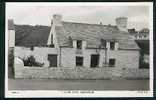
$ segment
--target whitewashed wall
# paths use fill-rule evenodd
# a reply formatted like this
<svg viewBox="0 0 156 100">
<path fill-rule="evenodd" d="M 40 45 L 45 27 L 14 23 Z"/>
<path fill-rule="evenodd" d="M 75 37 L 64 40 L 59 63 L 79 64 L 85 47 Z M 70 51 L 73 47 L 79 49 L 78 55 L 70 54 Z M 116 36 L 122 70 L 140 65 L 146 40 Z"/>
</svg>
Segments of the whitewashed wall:
<svg viewBox="0 0 156 100">
<path fill-rule="evenodd" d="M 31 52 L 30 48 L 22 47 L 15 47 L 15 52 L 14 50 L 15 57 L 21 57 L 19 58 L 30 57 L 28 56 L 33 55 L 35 57 L 36 61 L 41 62 L 39 63 L 44 63 L 44 67 L 49 67 L 48 54 L 58 54 L 58 53 L 57 49 L 53 48 L 43 47 L 34 47 L 34 50 L 32 51 Z"/>
<path fill-rule="evenodd" d="M 48 54 L 58 54 L 58 65 L 59 63 L 59 50 L 55 49 L 56 48 L 40 47 L 34 47 L 33 51 L 30 50 L 30 48 L 20 47 L 15 47 L 15 56 L 18 57 L 23 58 L 32 55 L 36 58 L 36 60 L 42 63 L 44 62 L 45 63 L 44 67 L 32 67 L 24 66 L 20 67 L 15 65 L 15 78 L 56 78 L 61 79 L 59 78 L 66 79 L 105 79 L 110 78 L 110 79 L 118 77 L 121 78 L 149 78 L 149 70 L 147 69 L 139 69 L 139 51 L 135 50 L 134 51 L 128 50 L 123 50 L 107 51 L 107 60 L 109 60 L 109 58 L 115 58 L 116 60 L 116 66 L 114 67 L 103 67 L 103 64 L 105 56 L 105 50 L 101 50 L 100 52 L 100 56 L 99 67 L 101 68 L 90 68 L 91 55 L 93 54 L 97 54 L 96 50 L 94 49 L 88 49 L 82 50 L 82 54 L 76 54 L 76 49 L 70 48 L 61 48 L 61 62 L 62 66 L 60 67 L 53 68 L 49 68 Z M 83 56 L 84 60 L 83 67 L 75 67 L 76 65 L 76 56 Z"/>
<path fill-rule="evenodd" d="M 76 56 L 80 56 L 84 58 L 83 65 L 85 67 L 90 67 L 91 61 L 91 55 L 93 54 L 97 54 L 96 49 L 87 49 L 83 50 L 82 48 L 82 54 L 76 54 L 76 49 L 72 48 L 61 48 L 61 60 L 59 60 L 60 56 L 59 51 L 60 53 L 59 49 L 44 47 L 34 47 L 34 50 L 32 51 L 31 52 L 30 48 L 20 47 L 15 47 L 15 56 L 18 57 L 22 58 L 27 57 L 31 55 L 35 55 L 34 56 L 38 62 L 44 63 L 44 66 L 47 67 L 49 66 L 48 55 L 49 54 L 58 54 L 57 63 L 59 67 L 59 63 L 61 62 L 61 66 L 66 67 L 75 67 L 76 65 Z M 116 64 L 115 68 L 139 68 L 139 51 L 137 50 L 107 50 L 107 61 L 108 63 L 110 58 L 115 58 L 116 60 Z M 103 67 L 103 64 L 105 60 L 105 50 L 101 50 L 99 54 L 100 54 L 99 65 L 99 67 Z"/>
<path fill-rule="evenodd" d="M 108 50 L 107 53 L 107 61 L 108 63 L 110 58 L 115 58 L 116 60 L 116 66 L 114 67 L 120 68 L 118 69 L 123 68 L 139 68 L 139 51 L 137 50 Z M 82 59 L 84 59 L 83 64 L 85 67 L 90 67 L 91 65 L 90 66 L 91 60 L 91 55 L 93 54 L 97 54 L 96 49 L 88 49 L 82 50 L 82 54 L 76 54 L 76 49 L 68 48 L 62 48 L 62 53 L 61 51 L 62 57 L 61 62 L 62 60 L 62 65 L 65 67 L 72 67 L 76 66 L 76 56 L 80 56 L 85 58 Z M 105 62 L 105 50 L 101 50 L 99 54 L 100 54 L 99 68 L 100 67 L 104 66 L 103 65 L 104 60 Z"/>
<path fill-rule="evenodd" d="M 8 30 L 8 36 L 9 44 L 8 42 L 9 47 L 14 47 L 15 45 L 15 30 Z"/>
</svg>

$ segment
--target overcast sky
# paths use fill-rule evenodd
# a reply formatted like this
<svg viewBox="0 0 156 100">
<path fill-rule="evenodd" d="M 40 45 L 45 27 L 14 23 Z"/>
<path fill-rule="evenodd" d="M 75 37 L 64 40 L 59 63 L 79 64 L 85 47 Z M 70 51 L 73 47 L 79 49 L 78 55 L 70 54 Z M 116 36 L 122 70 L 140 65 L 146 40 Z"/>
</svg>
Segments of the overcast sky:
<svg viewBox="0 0 156 100">
<path fill-rule="evenodd" d="M 12 3 L 8 3 L 6 7 L 6 17 L 10 19 L 14 19 L 14 23 L 16 24 L 20 24 L 39 25 L 46 25 L 50 26 L 51 21 L 53 13 L 54 14 L 62 14 L 63 18 L 63 21 L 81 22 L 84 23 L 98 23 L 98 25 L 101 21 L 104 24 L 110 24 L 115 25 L 115 18 L 118 17 L 128 17 L 128 28 L 135 28 L 138 30 L 143 29 L 141 28 L 149 27 L 149 6 L 145 5 L 138 6 L 126 5 L 122 6 L 116 5 L 109 5 L 109 6 L 104 4 L 102 5 L 94 5 L 90 6 L 86 5 L 75 5 L 71 6 L 65 5 L 50 5 L 50 3 L 47 5 L 40 3 L 42 4 L 39 4 L 35 5 L 35 3 L 31 4 L 27 3 L 17 3 L 19 4 Z"/>
</svg>

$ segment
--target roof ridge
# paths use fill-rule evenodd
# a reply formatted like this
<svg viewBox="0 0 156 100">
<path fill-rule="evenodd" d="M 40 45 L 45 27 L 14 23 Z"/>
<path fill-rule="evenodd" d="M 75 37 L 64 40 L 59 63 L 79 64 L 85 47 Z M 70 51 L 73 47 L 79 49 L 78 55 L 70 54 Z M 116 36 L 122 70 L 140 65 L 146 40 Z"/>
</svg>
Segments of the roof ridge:
<svg viewBox="0 0 156 100">
<path fill-rule="evenodd" d="M 78 22 L 66 21 L 61 21 L 64 23 L 68 23 L 79 24 L 92 25 L 103 26 L 108 27 L 106 26 L 118 27 L 116 25 L 112 25 L 110 24 L 106 25 L 102 24 L 90 23 Z"/>
</svg>

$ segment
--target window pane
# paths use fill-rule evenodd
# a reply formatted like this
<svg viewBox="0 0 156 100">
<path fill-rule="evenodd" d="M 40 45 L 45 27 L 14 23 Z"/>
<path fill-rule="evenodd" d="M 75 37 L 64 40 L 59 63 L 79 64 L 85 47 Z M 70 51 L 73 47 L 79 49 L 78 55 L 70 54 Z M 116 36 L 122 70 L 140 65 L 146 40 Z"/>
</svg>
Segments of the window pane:
<svg viewBox="0 0 156 100">
<path fill-rule="evenodd" d="M 82 49 L 82 41 L 81 40 L 77 40 L 77 49 Z"/>
<path fill-rule="evenodd" d="M 115 65 L 115 59 L 109 59 L 109 65 L 110 67 L 114 67 Z"/>
<path fill-rule="evenodd" d="M 106 48 L 106 40 L 102 39 L 101 40 L 101 46 L 105 48 Z"/>
<path fill-rule="evenodd" d="M 83 57 L 76 57 L 76 66 L 83 66 Z"/>
<path fill-rule="evenodd" d="M 110 42 L 110 49 L 113 50 L 115 49 L 115 42 Z"/>
</svg>

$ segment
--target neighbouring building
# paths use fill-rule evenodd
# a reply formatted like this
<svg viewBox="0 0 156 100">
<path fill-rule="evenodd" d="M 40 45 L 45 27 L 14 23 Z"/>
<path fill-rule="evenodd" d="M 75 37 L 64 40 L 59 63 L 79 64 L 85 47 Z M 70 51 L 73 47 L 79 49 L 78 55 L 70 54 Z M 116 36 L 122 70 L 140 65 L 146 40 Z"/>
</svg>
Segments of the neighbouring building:
<svg viewBox="0 0 156 100">
<path fill-rule="evenodd" d="M 150 61 L 149 54 L 149 46 L 150 48 L 149 44 L 150 46 L 149 42 L 150 44 L 149 35 L 149 29 L 148 28 L 144 28 L 139 31 L 136 31 L 134 27 L 133 29 L 128 29 L 128 31 L 133 39 L 134 39 L 138 46 L 139 46 L 140 50 L 140 59 L 139 68 L 149 68 L 149 61 L 150 63 L 149 59 Z"/>
<path fill-rule="evenodd" d="M 147 28 L 143 28 L 143 29 L 139 31 L 139 36 L 138 34 L 136 38 L 138 39 L 145 40 L 149 40 L 149 29 Z"/>
<path fill-rule="evenodd" d="M 138 40 L 149 40 L 149 29 L 148 28 L 144 28 L 139 31 L 136 31 L 134 27 L 133 29 L 128 29 L 128 31 L 131 35 L 133 39 Z"/>
<path fill-rule="evenodd" d="M 102 79 L 116 77 L 139 77 L 148 78 L 148 70 L 139 69 L 139 59 L 140 55 L 139 51 L 140 49 L 136 43 L 131 37 L 127 30 L 127 17 L 122 17 L 116 18 L 116 26 L 111 25 L 93 24 L 73 22 L 67 22 L 63 21 L 61 15 L 53 15 L 53 19 L 51 22 L 51 27 L 47 26 L 42 26 L 36 25 L 38 26 L 20 25 L 14 25 L 16 37 L 11 42 L 15 41 L 15 47 L 14 56 L 19 58 L 24 59 L 31 56 L 34 56 L 35 60 L 43 64 L 43 66 L 39 68 L 35 67 L 23 67 L 21 75 L 17 75 L 15 70 L 15 78 L 35 78 L 37 77 L 42 78 L 54 78 L 75 79 L 79 78 L 86 79 Z M 18 69 L 17 73 L 20 71 Z"/>
<path fill-rule="evenodd" d="M 15 29 L 13 20 L 8 20 L 8 24 L 9 22 L 8 27 L 8 48 L 9 46 L 8 53 L 8 72 L 9 72 L 8 76 L 9 78 L 13 78 L 14 76 L 14 68 L 13 67 L 14 63 L 13 65 L 14 59 L 14 55 L 13 55 L 15 44 Z"/>
</svg>

